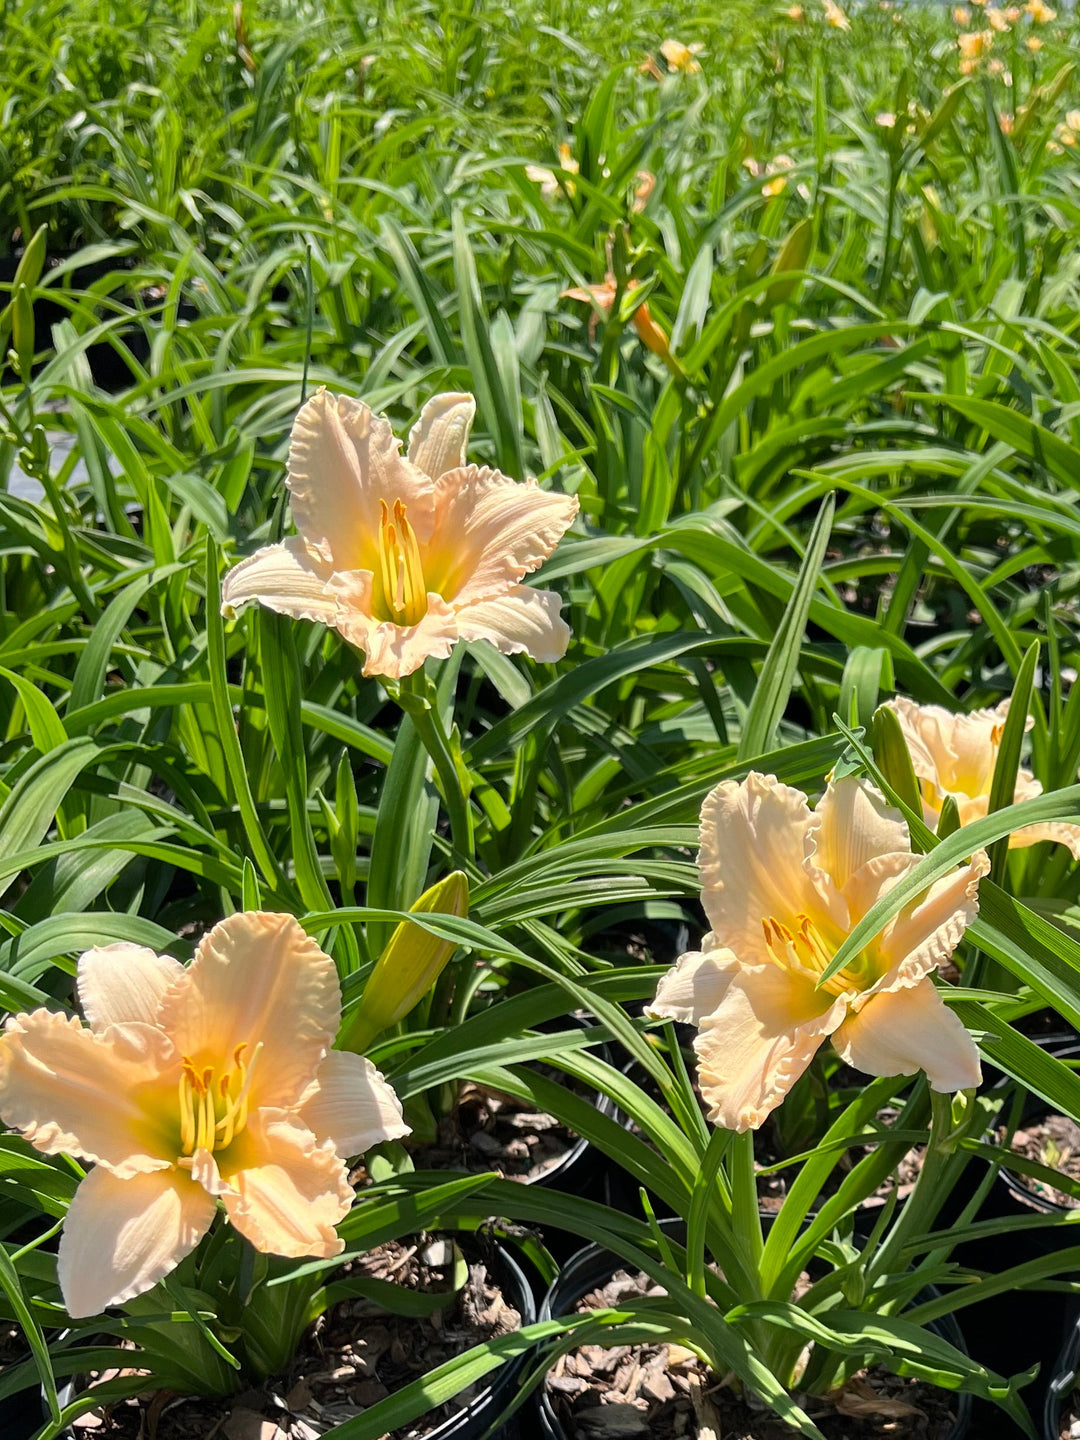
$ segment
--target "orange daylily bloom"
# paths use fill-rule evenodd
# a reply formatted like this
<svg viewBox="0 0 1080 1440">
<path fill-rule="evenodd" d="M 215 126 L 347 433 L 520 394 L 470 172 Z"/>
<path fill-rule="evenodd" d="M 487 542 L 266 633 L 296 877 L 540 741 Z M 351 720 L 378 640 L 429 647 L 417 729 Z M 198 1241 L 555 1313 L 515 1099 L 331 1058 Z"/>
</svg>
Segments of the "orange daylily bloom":
<svg viewBox="0 0 1080 1440">
<path fill-rule="evenodd" d="M 476 406 L 471 394 L 445 394 L 428 401 L 411 433 L 405 458 L 387 420 L 375 416 L 363 402 L 321 390 L 299 411 L 292 431 L 287 482 L 298 535 L 260 550 L 227 573 L 222 588 L 222 612 L 231 616 L 250 603 L 330 625 L 366 654 L 362 673 L 399 679 L 416 671 L 428 656 L 445 658 L 457 642 L 486 639 L 506 654 L 523 652 L 552 663 L 565 653 L 569 638 L 558 594 L 519 583 L 551 554 L 578 512 L 577 498 L 543 490 L 533 481 L 518 483 L 492 469 L 466 464 L 466 449 Z"/>
<path fill-rule="evenodd" d="M 911 901 L 853 961 L 819 989 L 819 978 L 853 927 L 885 893 L 920 863 L 903 818 L 868 781 L 852 777 L 830 782 L 814 813 L 802 792 L 753 771 L 743 782 L 722 782 L 707 796 L 701 815 L 699 863 L 706 915 L 712 927 L 699 952 L 685 953 L 663 978 L 647 1014 L 694 1025 L 699 1085 L 711 1122 L 736 1131 L 758 1128 L 784 1098 L 828 1037 L 845 1062 L 873 1076 L 926 1073 L 932 1088 L 944 1092 L 977 1087 L 981 1076 L 977 1047 L 958 1018 L 945 1005 L 929 976 L 951 954 L 978 911 L 977 888 L 990 863 L 982 851 Z"/>
<path fill-rule="evenodd" d="M 190 967 L 131 943 L 99 947 L 81 956 L 77 973 L 78 994 L 88 1024 L 44 1008 L 9 1019 L 0 1041 L 0 1116 L 45 1154 L 66 1153 L 94 1163 L 69 1206 L 59 1250 L 58 1275 L 67 1311 L 75 1318 L 93 1315 L 151 1289 L 193 1250 L 212 1223 L 220 1201 L 231 1224 L 260 1251 L 290 1257 L 331 1257 L 344 1248 L 335 1228 L 354 1202 L 345 1159 L 409 1132 L 393 1090 L 366 1058 L 333 1049 L 342 1003 L 335 965 L 290 915 L 250 912 L 229 916 L 202 939 Z"/>
</svg>

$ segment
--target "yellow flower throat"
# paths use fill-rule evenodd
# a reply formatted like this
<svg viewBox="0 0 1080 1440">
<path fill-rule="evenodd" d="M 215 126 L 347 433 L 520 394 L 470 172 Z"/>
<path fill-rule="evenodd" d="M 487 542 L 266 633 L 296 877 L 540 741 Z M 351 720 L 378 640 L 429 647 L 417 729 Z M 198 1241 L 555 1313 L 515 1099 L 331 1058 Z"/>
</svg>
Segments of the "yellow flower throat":
<svg viewBox="0 0 1080 1440">
<path fill-rule="evenodd" d="M 395 501 L 392 514 L 385 500 L 380 500 L 381 514 L 379 541 L 379 569 L 376 575 L 375 608 L 382 612 L 379 618 L 388 619 L 399 625 L 410 626 L 417 625 L 426 613 L 428 606 L 419 545 L 401 499 Z"/>
<path fill-rule="evenodd" d="M 246 1126 L 248 1115 L 248 1100 L 255 1065 L 262 1047 L 261 1043 L 256 1046 L 248 1065 L 244 1063 L 243 1056 L 248 1047 L 245 1041 L 235 1048 L 232 1067 L 218 1079 L 214 1066 L 196 1070 L 189 1056 L 184 1056 L 179 1088 L 179 1101 L 182 1153 L 189 1157 L 199 1149 L 210 1151 L 225 1149 Z"/>
<path fill-rule="evenodd" d="M 827 945 L 819 929 L 805 913 L 796 915 L 796 927 L 794 931 L 772 916 L 762 921 L 766 944 L 774 961 L 787 971 L 796 968 L 818 975 L 822 974 L 832 960 L 835 950 Z M 854 989 L 861 992 L 871 981 L 859 972 L 866 970 L 869 961 L 861 955 L 831 978 L 821 987 L 827 992 L 835 995 Z"/>
</svg>

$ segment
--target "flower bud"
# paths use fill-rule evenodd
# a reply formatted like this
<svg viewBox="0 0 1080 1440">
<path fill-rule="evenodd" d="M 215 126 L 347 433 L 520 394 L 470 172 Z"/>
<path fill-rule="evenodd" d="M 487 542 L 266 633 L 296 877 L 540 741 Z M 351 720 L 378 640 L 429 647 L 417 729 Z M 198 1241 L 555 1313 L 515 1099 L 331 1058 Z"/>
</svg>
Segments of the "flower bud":
<svg viewBox="0 0 1080 1440">
<path fill-rule="evenodd" d="M 338 1043 L 341 1048 L 364 1053 L 381 1033 L 407 1015 L 436 982 L 457 947 L 456 941 L 444 939 L 408 921 L 403 921 L 396 928 L 373 969 L 354 1012 L 348 1021 Z M 414 913 L 443 914 L 465 917 L 468 913 L 468 880 L 462 872 L 456 871 L 425 891 L 410 909 Z"/>
</svg>

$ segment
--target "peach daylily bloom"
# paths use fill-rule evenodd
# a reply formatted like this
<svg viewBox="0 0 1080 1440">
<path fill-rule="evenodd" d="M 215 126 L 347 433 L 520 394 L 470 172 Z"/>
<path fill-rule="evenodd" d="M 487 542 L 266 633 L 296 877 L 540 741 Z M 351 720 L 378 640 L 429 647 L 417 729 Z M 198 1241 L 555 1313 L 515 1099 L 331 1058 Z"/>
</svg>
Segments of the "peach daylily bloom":
<svg viewBox="0 0 1080 1440">
<path fill-rule="evenodd" d="M 955 6 L 953 13 L 953 19 L 955 24 L 960 25 L 967 25 L 971 19 L 971 13 L 969 8 L 965 5 Z"/>
<path fill-rule="evenodd" d="M 220 1201 L 231 1224 L 262 1252 L 291 1257 L 330 1257 L 344 1248 L 335 1228 L 353 1204 L 345 1158 L 409 1132 L 393 1090 L 366 1058 L 331 1049 L 340 1021 L 340 988 L 334 963 L 289 915 L 246 911 L 224 920 L 204 937 L 190 966 L 132 944 L 114 944 L 84 953 L 77 967 L 78 994 L 87 1023 L 44 1009 L 10 1018 L 0 1041 L 0 1116 L 45 1154 L 66 1153 L 94 1163 L 68 1209 L 59 1251 L 58 1276 L 66 1308 L 73 1318 L 93 1315 L 151 1289 L 194 1249 L 213 1221 Z"/>
<path fill-rule="evenodd" d="M 471 394 L 445 394 L 428 401 L 410 434 L 406 458 L 386 418 L 376 417 L 363 402 L 320 390 L 299 412 L 292 430 L 287 480 L 298 536 L 260 550 L 227 573 L 222 588 L 222 612 L 230 617 L 254 601 L 280 613 L 330 624 L 365 654 L 363 674 L 400 679 L 417 670 L 428 656 L 445 658 L 458 641 L 488 640 L 505 654 L 524 652 L 551 663 L 564 656 L 569 638 L 558 594 L 519 583 L 549 557 L 578 512 L 577 498 L 543 490 L 533 481 L 517 483 L 495 470 L 466 464 L 466 449 L 476 406 Z"/>
<path fill-rule="evenodd" d="M 1043 48 L 1043 42 L 1041 38 L 1032 34 L 1026 38 L 1025 44 L 1029 51 L 1036 52 Z"/>
<path fill-rule="evenodd" d="M 1042 0 L 1028 0 L 1023 7 L 1031 17 L 1035 24 L 1048 23 L 1055 19 L 1057 12 Z"/>
<path fill-rule="evenodd" d="M 660 46 L 660 52 L 668 67 L 669 71 L 687 73 L 699 73 L 701 67 L 696 57 L 704 51 L 705 46 L 698 41 L 687 45 L 675 39 L 667 39 Z"/>
<path fill-rule="evenodd" d="M 921 706 L 903 697 L 896 697 L 886 703 L 896 715 L 909 750 L 920 789 L 926 823 L 935 829 L 946 797 L 955 800 L 961 827 L 987 816 L 992 781 L 1010 701 L 1006 699 L 996 707 L 956 714 L 934 705 Z M 1065 844 L 1075 858 L 1080 859 L 1080 825 L 1059 822 L 1027 826 L 1009 836 L 1010 848 L 1027 847 L 1043 841 Z M 1018 769 L 1013 803 L 1039 796 L 1044 789 L 1029 770 Z M 1029 731 L 1035 722 L 1029 715 L 1024 728 Z"/>
<path fill-rule="evenodd" d="M 686 953 L 661 980 L 648 1014 L 694 1025 L 699 1085 L 712 1122 L 735 1131 L 758 1128 L 782 1101 L 827 1037 L 845 1061 L 868 1074 L 887 1076 L 925 1071 L 933 1089 L 948 1092 L 975 1087 L 981 1075 L 977 1048 L 960 1021 L 946 1006 L 929 976 L 952 953 L 978 909 L 977 883 L 990 867 L 985 851 L 933 884 L 900 912 L 858 956 L 820 989 L 819 977 L 852 929 L 881 897 L 919 863 L 903 819 L 866 780 L 850 777 L 831 782 L 813 814 L 803 793 L 768 776 L 752 772 L 742 783 L 723 782 L 709 794 L 702 809 L 699 859 L 705 912 L 712 928 L 698 952 Z"/>
</svg>

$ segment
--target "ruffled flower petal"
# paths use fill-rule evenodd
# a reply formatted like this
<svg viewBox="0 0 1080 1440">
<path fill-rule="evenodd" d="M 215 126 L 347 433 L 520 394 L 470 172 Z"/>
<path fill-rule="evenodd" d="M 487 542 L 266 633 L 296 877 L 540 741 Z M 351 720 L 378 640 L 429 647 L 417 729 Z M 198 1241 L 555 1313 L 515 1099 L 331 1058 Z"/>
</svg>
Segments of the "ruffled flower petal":
<svg viewBox="0 0 1080 1440">
<path fill-rule="evenodd" d="M 122 1179 L 99 1167 L 81 1181 L 67 1213 L 58 1253 L 58 1277 L 67 1312 L 76 1319 L 92 1316 L 149 1290 L 194 1249 L 213 1221 L 216 1209 L 214 1198 L 181 1171 L 170 1169 Z"/>
<path fill-rule="evenodd" d="M 872 858 L 892 853 L 910 854 L 911 848 L 908 826 L 899 811 L 888 805 L 883 795 L 865 779 L 848 776 L 830 783 L 817 806 L 810 828 L 816 842 L 815 861 L 830 877 L 837 888 L 842 891 L 850 877 Z"/>
<path fill-rule="evenodd" d="M 180 1060 L 164 1033 L 143 1024 L 115 1025 L 102 1035 L 94 1034 L 77 1019 L 42 1009 L 10 1019 L 0 1040 L 0 1116 L 8 1126 L 22 1130 L 33 1147 L 46 1154 L 69 1153 L 127 1175 L 162 1168 L 172 1160 L 176 1142 L 159 1110 L 163 1090 L 175 1094 Z"/>
<path fill-rule="evenodd" d="M 345 1248 L 334 1227 L 346 1217 L 354 1198 L 343 1160 L 330 1145 L 319 1145 L 311 1131 L 286 1113 L 264 1110 L 252 1114 L 246 1129 L 228 1150 L 216 1157 L 223 1183 L 221 1198 L 230 1221 L 259 1251 L 290 1257 L 331 1257 Z"/>
<path fill-rule="evenodd" d="M 288 474 L 292 513 L 298 530 L 309 544 L 327 553 L 335 570 L 378 569 L 381 501 L 392 510 L 398 500 L 405 505 L 410 523 L 421 543 L 429 536 L 435 506 L 431 479 L 400 455 L 400 443 L 387 420 L 375 416 L 366 404 L 345 396 L 335 396 L 321 389 L 299 410 L 291 434 Z"/>
<path fill-rule="evenodd" d="M 772 965 L 748 967 L 732 974 L 720 1007 L 703 1019 L 693 1045 L 698 1059 L 698 1083 L 711 1122 L 739 1132 L 758 1128 L 789 1092 L 825 1039 L 839 1026 L 846 1012 L 847 1002 L 815 989 L 813 981 L 801 978 Z"/>
<path fill-rule="evenodd" d="M 457 616 L 438 594 L 428 593 L 428 610 L 416 625 L 407 626 L 376 618 L 371 614 L 373 578 L 368 570 L 336 574 L 330 587 L 338 600 L 336 627 L 347 641 L 365 653 L 363 675 L 400 679 L 419 669 L 427 658 L 446 658 L 460 637 Z"/>
<path fill-rule="evenodd" d="M 646 1016 L 700 1026 L 705 1018 L 719 1008 L 726 994 L 733 975 L 740 969 L 737 957 L 730 950 L 708 950 L 704 952 L 690 952 L 682 955 L 660 980 L 655 997 L 645 1010 Z"/>
<path fill-rule="evenodd" d="M 410 1128 L 404 1121 L 401 1103 L 393 1090 L 373 1064 L 364 1056 L 332 1049 L 321 1063 L 316 1079 L 302 1098 L 298 1110 L 299 1117 L 321 1144 L 329 1142 L 341 1158 L 363 1154 L 374 1145 L 410 1134 Z"/>
<path fill-rule="evenodd" d="M 251 603 L 257 603 L 278 613 L 326 624 L 334 624 L 337 607 L 336 599 L 326 589 L 333 570 L 332 565 L 324 556 L 297 535 L 281 543 L 262 548 L 230 570 L 225 576 L 222 586 L 222 613 L 231 619 Z"/>
<path fill-rule="evenodd" d="M 937 880 L 888 923 L 875 944 L 887 972 L 875 989 L 888 990 L 910 985 L 950 959 L 965 931 L 978 914 L 978 883 L 990 871 L 990 861 L 985 851 L 976 851 L 965 865 Z"/>
<path fill-rule="evenodd" d="M 570 639 L 570 628 L 560 616 L 561 599 L 555 592 L 538 590 L 522 585 L 516 585 L 506 593 L 496 598 L 468 603 L 456 612 L 458 634 L 465 641 L 487 640 L 505 655 L 524 652 L 542 663 L 554 663 L 565 655 Z"/>
<path fill-rule="evenodd" d="M 101 1033 L 110 1025 L 132 1022 L 154 1023 L 160 1002 L 168 987 L 183 975 L 183 966 L 171 956 L 156 954 L 148 948 L 124 941 L 88 950 L 79 958 L 77 970 L 77 992 L 83 1013 L 93 1032 Z"/>
<path fill-rule="evenodd" d="M 701 815 L 699 864 L 703 887 L 703 904 L 718 946 L 730 948 L 744 964 L 772 963 L 762 924 L 771 917 L 793 930 L 798 930 L 800 915 L 826 915 L 836 929 L 847 931 L 846 905 L 824 873 L 815 870 L 811 813 L 802 792 L 782 784 L 773 776 L 753 772 L 742 782 L 724 781 L 707 796 Z"/>
<path fill-rule="evenodd" d="M 550 556 L 578 512 L 577 497 L 542 490 L 535 482 L 516 482 L 493 470 L 472 465 L 446 472 L 436 481 L 434 533 L 423 555 L 426 584 L 457 609 L 472 601 L 486 600 L 506 593 Z"/>
<path fill-rule="evenodd" d="M 913 986 L 872 996 L 856 1015 L 849 1016 L 832 1036 L 833 1045 L 848 1065 L 874 1076 L 910 1075 L 924 1069 L 933 1090 L 948 1092 L 977 1087 L 981 1082 L 981 1069 L 977 1047 L 958 1017 L 948 1009 L 931 981 L 926 979 Z"/>
<path fill-rule="evenodd" d="M 289 915 L 248 911 L 228 917 L 202 938 L 190 967 L 163 997 L 158 1022 L 171 1035 L 178 1051 L 190 1059 L 195 1070 L 232 1063 L 238 1049 L 245 1066 L 254 1067 L 249 1095 L 251 1107 L 296 1104 L 313 1079 L 337 1031 L 340 1018 L 340 988 L 334 963 Z"/>
<path fill-rule="evenodd" d="M 435 396 L 425 404 L 416 423 L 410 431 L 407 454 L 410 462 L 434 481 L 446 472 L 464 467 L 467 462 L 467 448 L 476 409 L 475 397 L 466 393 L 448 393 Z"/>
</svg>

